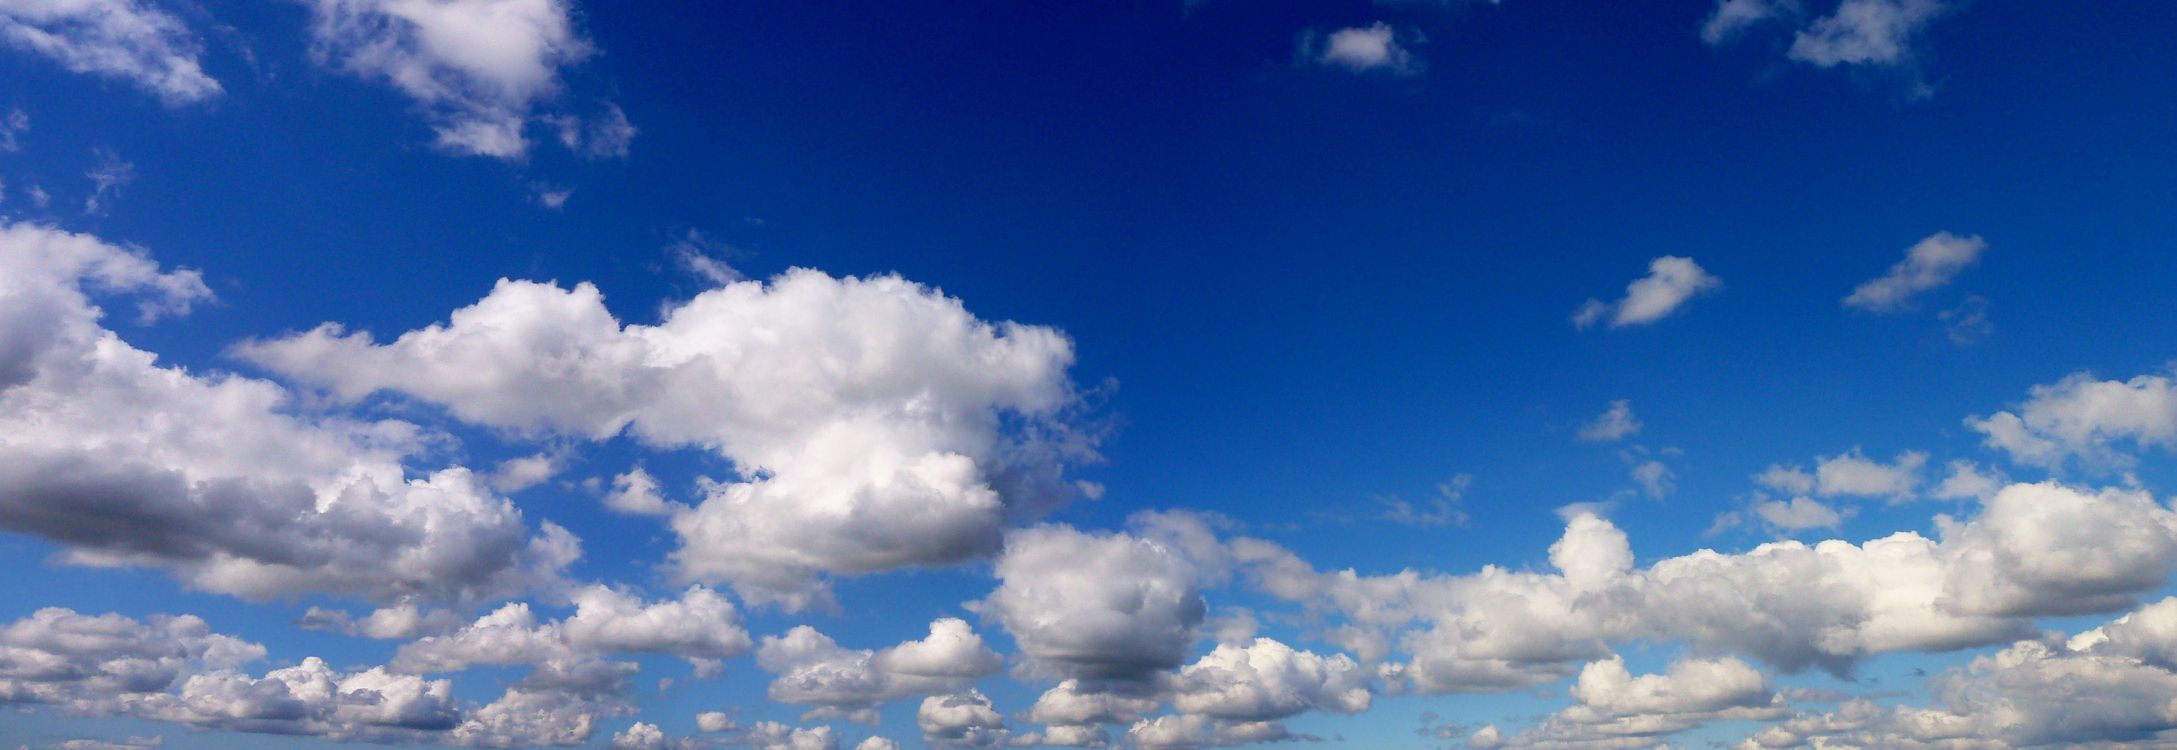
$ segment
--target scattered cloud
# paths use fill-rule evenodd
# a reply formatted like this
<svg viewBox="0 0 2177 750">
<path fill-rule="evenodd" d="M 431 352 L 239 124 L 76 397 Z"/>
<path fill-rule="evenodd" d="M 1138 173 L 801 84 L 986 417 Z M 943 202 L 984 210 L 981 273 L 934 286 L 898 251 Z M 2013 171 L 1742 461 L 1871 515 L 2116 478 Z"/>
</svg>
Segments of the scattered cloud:
<svg viewBox="0 0 2177 750">
<path fill-rule="evenodd" d="M 110 212 L 113 200 L 117 199 L 122 188 L 133 182 L 136 176 L 134 164 L 121 159 L 112 149 L 99 148 L 93 151 L 97 162 L 85 175 L 93 186 L 85 199 L 84 214 L 95 216 L 103 216 Z"/>
<path fill-rule="evenodd" d="M 142 0 L 0 0 L 0 44 L 49 59 L 72 72 L 127 82 L 174 106 L 217 98 L 223 91 L 221 84 L 205 73 L 200 62 L 201 46 L 182 20 Z"/>
<path fill-rule="evenodd" d="M 1988 244 L 1978 236 L 1961 237 L 1947 232 L 1939 232 L 1920 241 L 1908 249 L 1906 258 L 1893 266 L 1882 276 L 1861 284 L 1842 301 L 1845 306 L 1869 312 L 1884 313 L 1904 310 L 1915 295 L 1949 284 L 1959 272 L 1978 262 Z"/>
<path fill-rule="evenodd" d="M 1994 333 L 1994 325 L 1990 319 L 1991 302 L 1977 295 L 1968 295 L 1957 307 L 1941 312 L 1938 317 L 1944 323 L 1947 337 L 1955 344 L 1965 346 L 1977 343 L 1986 339 Z"/>
<path fill-rule="evenodd" d="M 306 0 L 312 11 L 312 50 L 322 63 L 358 76 L 391 85 L 415 102 L 431 123 L 439 146 L 453 153 L 511 159 L 524 157 L 530 145 L 524 132 L 536 104 L 560 92 L 562 69 L 585 60 L 594 50 L 576 29 L 573 0 Z"/>
<path fill-rule="evenodd" d="M 2003 451 L 2014 463 L 2057 469 L 2074 457 L 2090 467 L 2129 467 L 2136 459 L 2133 451 L 2154 447 L 2177 448 L 2177 387 L 2167 375 L 2141 375 L 2126 381 L 2100 381 L 2088 373 L 2079 371 L 2053 384 L 2032 386 L 2027 400 L 2012 410 L 1968 418 L 1965 425 L 1984 436 L 1984 445 Z"/>
<path fill-rule="evenodd" d="M 1591 442 L 1614 442 L 1639 433 L 1643 425 L 1631 409 L 1629 400 L 1622 399 L 1611 402 L 1605 412 L 1581 427 L 1577 433 L 1579 440 Z"/>
<path fill-rule="evenodd" d="M 1572 319 L 1576 327 L 1583 330 L 1606 321 L 1611 328 L 1650 324 L 1673 313 L 1692 297 L 1719 289 L 1722 281 L 1708 273 L 1690 258 L 1664 255 L 1651 261 L 1648 275 L 1628 284 L 1626 296 L 1614 302 L 1590 299 L 1577 310 Z"/>
<path fill-rule="evenodd" d="M 1398 76 L 1418 75 L 1426 70 L 1426 63 L 1414 55 L 1408 46 L 1425 42 L 1417 32 L 1399 30 L 1386 23 L 1379 22 L 1368 26 L 1343 28 L 1326 34 L 1312 30 L 1301 33 L 1296 43 L 1295 61 L 1305 64 L 1341 69 L 1357 74 L 1379 71 Z"/>
</svg>

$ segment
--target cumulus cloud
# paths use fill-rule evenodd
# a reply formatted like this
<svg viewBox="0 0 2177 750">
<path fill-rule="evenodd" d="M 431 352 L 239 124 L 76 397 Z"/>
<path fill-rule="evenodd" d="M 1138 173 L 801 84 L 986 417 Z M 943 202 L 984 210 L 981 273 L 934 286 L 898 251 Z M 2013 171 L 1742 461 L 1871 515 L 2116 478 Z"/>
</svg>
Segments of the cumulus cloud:
<svg viewBox="0 0 2177 750">
<path fill-rule="evenodd" d="M 358 76 L 391 85 L 415 102 L 429 117 L 441 147 L 458 153 L 503 158 L 521 158 L 530 146 L 524 131 L 533 106 L 559 91 L 561 70 L 590 56 L 593 47 L 576 30 L 572 0 L 307 0 L 312 12 L 312 50 L 321 62 Z"/>
<path fill-rule="evenodd" d="M 765 637 L 758 653 L 758 664 L 776 676 L 769 688 L 769 697 L 776 701 L 817 707 L 805 718 L 840 718 L 876 724 L 876 708 L 900 698 L 959 692 L 980 678 L 999 672 L 1003 659 L 988 647 L 966 622 L 955 618 L 942 618 L 931 623 L 928 637 L 878 651 L 846 649 L 810 626 L 797 626 L 781 637 Z"/>
<path fill-rule="evenodd" d="M 1179 714 L 1162 716 L 1135 723 L 1126 733 L 1125 740 L 1130 746 L 1144 750 L 1190 750 L 1196 748 L 1232 746 L 1296 739 L 1282 724 L 1275 722 L 1230 722 L 1202 716 Z"/>
<path fill-rule="evenodd" d="M 1196 567 L 1174 544 L 1122 533 L 1096 534 L 1061 526 L 1044 526 L 1014 531 L 995 567 L 1000 586 L 979 604 L 980 612 L 1001 624 L 1039 671 L 1059 676 L 1140 681 L 1179 666 L 1207 614 Z"/>
<path fill-rule="evenodd" d="M 1964 269 L 1978 262 L 1988 245 L 1980 236 L 1961 237 L 1948 232 L 1939 232 L 1920 241 L 1907 250 L 1906 258 L 1891 267 L 1884 275 L 1860 284 L 1843 301 L 1844 306 L 1871 312 L 1895 312 L 1906 308 L 1913 297 L 1948 284 Z"/>
<path fill-rule="evenodd" d="M 1611 402 L 1605 412 L 1579 428 L 1577 435 L 1580 440 L 1592 442 L 1613 442 L 1639 433 L 1643 425 L 1631 409 L 1629 400 L 1620 399 Z"/>
<path fill-rule="evenodd" d="M 1530 730 L 1506 737 L 1494 732 L 1473 746 L 1546 749 L 1593 748 L 1656 748 L 1661 738 L 1718 720 L 1775 720 L 1786 712 L 1782 698 L 1774 693 L 1763 673 L 1736 659 L 1679 659 L 1670 663 L 1663 674 L 1632 675 L 1621 657 L 1614 656 L 1584 666 L 1570 691 L 1576 704 L 1547 717 Z"/>
<path fill-rule="evenodd" d="M 420 673 L 459 671 L 476 664 L 539 665 L 567 674 L 599 671 L 591 662 L 606 654 L 667 653 L 687 659 L 700 674 L 716 674 L 723 660 L 747 652 L 752 644 L 737 611 L 724 596 L 701 586 L 690 587 L 677 599 L 646 602 L 627 592 L 598 584 L 577 591 L 571 596 L 576 612 L 561 621 L 540 622 L 527 603 L 511 603 L 448 635 L 425 637 L 402 646 L 392 664 L 399 670 Z M 603 669 L 601 673 L 617 677 L 618 669 Z"/>
<path fill-rule="evenodd" d="M 1399 76 L 1417 75 L 1425 70 L 1426 64 L 1414 55 L 1406 45 L 1422 41 L 1417 33 L 1402 32 L 1385 23 L 1379 22 L 1368 26 L 1344 28 L 1325 34 L 1314 31 L 1302 32 L 1296 44 L 1296 59 L 1302 63 L 1341 69 L 1355 73 L 1380 71 Z"/>
<path fill-rule="evenodd" d="M 925 741 L 938 748 L 1001 748 L 1007 746 L 1011 736 L 1004 719 L 995 709 L 988 697 L 974 689 L 963 693 L 925 698 L 917 709 L 916 721 L 923 734 Z"/>
<path fill-rule="evenodd" d="M 200 62 L 201 49 L 193 33 L 175 16 L 141 0 L 0 0 L 0 42 L 21 51 L 46 57 L 69 71 L 127 82 L 174 106 L 213 99 L 222 93 L 221 84 L 205 73 Z"/>
<path fill-rule="evenodd" d="M 1264 721 L 1291 717 L 1310 710 L 1324 710 L 1351 715 L 1368 710 L 1375 693 L 1369 683 L 1371 674 L 1346 655 L 1323 656 L 1298 650 L 1272 639 L 1260 638 L 1244 647 L 1224 644 L 1180 671 L 1174 681 L 1171 700 L 1174 708 L 1184 713 L 1240 722 Z"/>
<path fill-rule="evenodd" d="M 705 483 L 700 504 L 673 513 L 669 522 L 682 541 L 672 560 L 684 579 L 729 582 L 746 598 L 797 607 L 827 600 L 820 573 L 853 574 L 959 562 L 996 551 L 1010 519 L 1040 513 L 1077 492 L 1060 476 L 1064 463 L 1091 456 L 1089 443 L 1062 422 L 1077 397 L 1065 372 L 1074 358 L 1070 341 L 1050 328 L 978 320 L 957 300 L 896 277 L 839 278 L 797 269 L 767 282 L 739 282 L 706 291 L 667 312 L 659 325 L 622 324 L 607 310 L 596 287 L 501 281 L 483 301 L 455 312 L 449 322 L 402 335 L 388 344 L 331 323 L 309 332 L 240 346 L 241 356 L 354 401 L 384 389 L 438 404 L 466 422 L 524 433 L 603 440 L 625 433 L 654 448 L 705 447 L 729 461 L 739 476 Z"/>
<path fill-rule="evenodd" d="M 395 673 L 379 667 L 343 672 L 315 657 L 253 677 L 240 669 L 267 656 L 264 647 L 212 631 L 201 617 L 157 615 L 141 620 L 115 614 L 87 615 L 60 608 L 46 608 L 0 628 L 0 702 L 56 707 L 73 715 L 122 716 L 221 731 L 312 736 L 341 741 L 429 742 L 492 747 L 578 743 L 588 739 L 587 725 L 555 733 L 534 732 L 537 722 L 494 721 L 505 714 L 506 699 L 473 710 L 453 698 L 451 682 Z M 564 705 L 554 705 L 559 723 L 570 721 Z"/>
<path fill-rule="evenodd" d="M 1988 416 L 1967 418 L 1967 426 L 1984 435 L 1984 444 L 2003 451 L 2016 463 L 2057 469 L 2074 457 L 2094 466 L 2127 466 L 2135 459 L 2123 447 L 2177 449 L 2177 387 L 2167 375 L 2141 375 L 2126 381 L 2104 381 L 2080 371 L 2053 384 L 2033 386 L 2023 405 Z"/>
<path fill-rule="evenodd" d="M 386 603 L 413 599 L 469 602 L 510 595 L 551 582 L 580 553 L 574 536 L 548 523 L 533 537 L 515 506 L 489 493 L 468 469 L 454 465 L 419 475 L 403 464 L 421 445 L 419 428 L 396 420 L 368 422 L 293 414 L 289 392 L 267 381 L 169 368 L 104 328 L 90 294 L 135 295 L 141 319 L 182 313 L 212 297 L 195 271 L 164 271 L 143 255 L 82 235 L 19 224 L 0 227 L 0 528 L 42 537 L 62 546 L 61 560 L 78 565 L 159 567 L 197 589 L 256 599 L 321 591 Z"/>
<path fill-rule="evenodd" d="M 1651 261 L 1649 274 L 1630 283 L 1625 296 L 1613 303 L 1591 298 L 1576 311 L 1572 319 L 1577 328 L 1585 329 L 1606 320 L 1610 328 L 1650 324 L 1671 314 L 1692 297 L 1719 289 L 1722 281 L 1708 273 L 1690 258 L 1675 256 L 1662 256 Z"/>
<path fill-rule="evenodd" d="M 1242 538 L 1227 543 L 1238 568 L 1260 591 L 1346 621 L 1326 633 L 1371 664 L 1380 663 L 1391 688 L 1437 693 L 1513 690 L 1568 677 L 1582 664 L 1608 658 L 1612 644 L 1636 640 L 1685 644 L 1700 654 L 1740 654 L 1791 672 L 1812 667 L 1843 675 L 1868 656 L 1901 651 L 1950 650 L 2005 642 L 2032 634 L 2033 618 L 2113 611 L 2165 583 L 2177 564 L 2177 515 L 2142 491 L 2113 489 L 2094 491 L 2046 483 L 2010 485 L 1986 500 L 1972 520 L 1941 519 L 1937 539 L 1906 532 L 1862 543 L 1777 541 L 1734 555 L 1705 550 L 1637 567 L 1623 532 L 1593 514 L 1575 514 L 1548 558 L 1556 572 L 1523 572 L 1491 567 L 1470 575 L 1359 575 L 1351 571 L 1319 572 L 1275 544 Z"/>
<path fill-rule="evenodd" d="M 1799 714 L 1758 731 L 1738 746 L 1742 748 L 1804 748 L 1849 746 L 1915 748 L 1960 747 L 2069 747 L 2160 746 L 2177 726 L 2177 706 L 2167 699 L 2177 685 L 2167 655 L 2177 643 L 2177 600 L 2165 600 L 2073 637 L 2024 640 L 1928 680 L 1936 706 L 1879 705 L 1867 700 L 1851 700 L 1835 711 Z"/>
</svg>

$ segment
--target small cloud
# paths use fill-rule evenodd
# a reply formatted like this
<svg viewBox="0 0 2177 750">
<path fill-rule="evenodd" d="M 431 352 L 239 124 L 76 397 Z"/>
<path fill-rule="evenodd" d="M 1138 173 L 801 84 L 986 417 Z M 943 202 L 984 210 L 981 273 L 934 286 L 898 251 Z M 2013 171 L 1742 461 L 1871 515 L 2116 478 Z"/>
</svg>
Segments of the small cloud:
<svg viewBox="0 0 2177 750">
<path fill-rule="evenodd" d="M 1591 298 L 1577 310 L 1571 319 L 1576 327 L 1583 330 L 1607 319 L 1610 328 L 1649 324 L 1668 316 L 1693 297 L 1719 289 L 1721 280 L 1708 273 L 1690 258 L 1675 256 L 1662 256 L 1651 261 L 1649 274 L 1628 284 L 1626 296 L 1613 303 Z"/>
<path fill-rule="evenodd" d="M 26 112 L 18 108 L 10 111 L 5 118 L 0 118 L 0 152 L 12 153 L 20 151 L 19 135 L 30 129 L 30 120 Z"/>
<path fill-rule="evenodd" d="M 135 168 L 133 164 L 123 160 L 111 149 L 99 148 L 93 152 L 100 162 L 85 173 L 93 185 L 93 191 L 85 198 L 84 213 L 88 215 L 104 215 L 110 211 L 112 199 L 117 198 L 122 188 L 135 180 Z M 33 197 L 44 206 L 44 198 Z"/>
<path fill-rule="evenodd" d="M 1977 295 L 1969 295 L 1957 307 L 1941 312 L 1938 317 L 1944 322 L 1946 335 L 1953 343 L 1963 346 L 1974 344 L 1986 339 L 1994 333 L 1994 326 L 1989 317 L 1991 302 Z"/>
<path fill-rule="evenodd" d="M 676 267 L 715 286 L 723 286 L 745 280 L 746 276 L 732 266 L 720 256 L 731 254 L 734 250 L 724 243 L 713 239 L 698 230 L 690 229 L 680 238 L 666 248 Z"/>
<path fill-rule="evenodd" d="M 1895 312 L 1907 309 L 1909 301 L 1916 295 L 1948 284 L 1964 269 L 1976 263 L 1988 245 L 1980 236 L 1959 237 L 1947 231 L 1926 237 L 1908 249 L 1905 259 L 1893 265 L 1884 275 L 1861 284 L 1841 302 L 1847 307 L 1877 313 Z"/>
<path fill-rule="evenodd" d="M 1342 69 L 1357 74 L 1380 70 L 1398 76 L 1418 75 L 1425 70 L 1425 63 L 1413 55 L 1407 44 L 1419 44 L 1425 41 L 1418 33 L 1403 33 L 1386 23 L 1379 22 L 1369 26 L 1343 28 L 1325 35 L 1311 30 L 1300 34 L 1296 46 L 1296 62 Z M 1401 43 L 1400 36 L 1405 36 L 1408 41 Z"/>
<path fill-rule="evenodd" d="M 539 205 L 550 210 L 562 210 L 575 190 L 570 187 L 561 187 L 539 182 L 530 185 L 532 199 Z"/>
<path fill-rule="evenodd" d="M 1661 499 L 1672 493 L 1675 489 L 1676 474 L 1664 464 L 1655 460 L 1648 460 L 1635 464 L 1630 474 L 1640 488 L 1643 494 L 1651 499 Z"/>
<path fill-rule="evenodd" d="M 1384 509 L 1375 519 L 1413 528 L 1428 528 L 1466 525 L 1470 518 L 1461 506 L 1464 493 L 1471 484 L 1472 476 L 1461 473 L 1436 486 L 1436 495 L 1419 505 L 1395 496 L 1377 497 Z"/>
<path fill-rule="evenodd" d="M 1765 501 L 1753 505 L 1753 513 L 1773 529 L 1788 532 L 1817 528 L 1834 529 L 1853 514 L 1853 508 L 1842 512 L 1809 497 L 1799 496 L 1787 501 Z"/>
<path fill-rule="evenodd" d="M 1613 400 L 1606 411 L 1579 429 L 1577 435 L 1580 440 L 1591 442 L 1613 442 L 1638 433 L 1644 427 L 1631 409 L 1628 400 Z"/>
<path fill-rule="evenodd" d="M 632 141 L 639 132 L 617 104 L 607 103 L 603 113 L 587 121 L 571 115 L 546 118 L 557 131 L 560 142 L 571 151 L 586 158 L 597 160 L 626 157 L 630 152 Z"/>
</svg>

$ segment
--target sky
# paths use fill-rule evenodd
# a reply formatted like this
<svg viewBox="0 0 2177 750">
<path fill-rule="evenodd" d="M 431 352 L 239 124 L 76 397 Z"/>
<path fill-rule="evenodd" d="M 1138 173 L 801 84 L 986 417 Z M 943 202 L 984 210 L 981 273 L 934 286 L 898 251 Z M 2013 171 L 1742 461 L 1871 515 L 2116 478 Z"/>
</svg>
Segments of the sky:
<svg viewBox="0 0 2177 750">
<path fill-rule="evenodd" d="M 565 0 L 0 0 L 0 567 L 0 748 L 581 747 L 626 750 L 992 748 L 1960 748 L 2177 746 L 2177 374 L 2177 211 L 2177 6 L 1896 0 L 1146 0 L 1104 3 L 605 2 Z"/>
</svg>

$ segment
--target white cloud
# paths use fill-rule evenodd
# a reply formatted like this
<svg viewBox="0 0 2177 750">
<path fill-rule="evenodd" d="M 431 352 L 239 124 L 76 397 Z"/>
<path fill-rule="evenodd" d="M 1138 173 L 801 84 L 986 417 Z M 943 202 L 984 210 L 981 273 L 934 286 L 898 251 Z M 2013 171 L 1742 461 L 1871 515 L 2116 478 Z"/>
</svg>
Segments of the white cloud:
<svg viewBox="0 0 2177 750">
<path fill-rule="evenodd" d="M 1372 703 L 1371 673 L 1346 655 L 1323 656 L 1298 650 L 1272 639 L 1259 638 L 1244 647 L 1224 644 L 1180 671 L 1173 683 L 1172 705 L 1183 713 L 1242 722 L 1265 721 L 1290 717 L 1313 709 L 1353 715 L 1367 710 Z"/>
<path fill-rule="evenodd" d="M 651 447 L 702 446 L 731 462 L 738 478 L 705 483 L 703 502 L 670 518 L 682 543 L 672 559 L 684 579 L 731 582 L 745 598 L 797 607 L 827 600 L 820 573 L 853 574 L 952 563 L 995 552 L 1010 518 L 1034 516 L 1077 492 L 1060 474 L 1065 462 L 1091 456 L 1089 440 L 1073 434 L 1061 420 L 1077 398 L 1065 372 L 1074 358 L 1070 341 L 1050 328 L 977 320 L 956 300 L 896 277 L 838 278 L 798 269 L 771 280 L 715 287 L 668 311 L 659 325 L 624 325 L 607 310 L 596 287 L 501 281 L 483 301 L 455 312 L 450 322 L 412 331 L 385 345 L 331 323 L 307 333 L 242 345 L 241 356 L 353 400 L 387 389 L 441 405 L 463 421 L 514 431 L 603 440 L 625 432 Z"/>
<path fill-rule="evenodd" d="M 418 427 L 398 421 L 367 422 L 290 414 L 290 394 L 271 382 L 164 367 L 99 324 L 102 313 L 87 293 L 136 295 L 141 318 L 180 313 L 211 296 L 195 271 L 162 271 L 149 259 L 91 238 L 33 226 L 0 226 L 0 528 L 42 537 L 62 546 L 62 561 L 85 565 L 163 568 L 194 588 L 255 599 L 322 591 L 377 601 L 475 601 L 509 595 L 551 580 L 580 553 L 574 536 L 548 523 L 533 538 L 514 505 L 487 493 L 470 471 L 456 465 L 418 476 L 402 463 L 421 446 Z"/>
<path fill-rule="evenodd" d="M 1773 720 L 1784 715 L 1784 704 L 1758 670 L 1736 659 L 1681 659 L 1672 661 L 1663 674 L 1632 675 L 1620 657 L 1614 656 L 1585 665 L 1570 692 L 1577 703 L 1546 718 L 1530 730 L 1506 737 L 1497 732 L 1470 744 L 1476 747 L 1534 748 L 1540 750 L 1587 748 L 1634 750 L 1657 747 L 1661 738 L 1715 721 Z"/>
<path fill-rule="evenodd" d="M 1180 714 L 1163 716 L 1138 722 L 1127 731 L 1125 740 L 1132 747 L 1142 750 L 1191 750 L 1195 748 L 1243 745 L 1287 740 L 1295 738 L 1282 724 L 1274 722 L 1230 722 L 1199 716 Z"/>
<path fill-rule="evenodd" d="M 1797 0 L 1719 0 L 1716 8 L 1703 24 L 1701 31 L 1701 38 L 1711 46 L 1723 44 L 1733 39 L 1748 29 L 1768 21 L 1796 17 L 1802 12 Z"/>
<path fill-rule="evenodd" d="M 1685 644 L 1699 654 L 1739 654 L 1791 671 L 1814 667 L 1844 675 L 1868 656 L 1901 651 L 1946 650 L 1999 643 L 2030 635 L 2034 618 L 2116 610 L 2165 583 L 2177 564 L 2177 515 L 2142 491 L 2087 491 L 2046 483 L 2011 485 L 1989 498 L 1970 522 L 1941 518 L 1936 540 L 1905 532 L 1862 543 L 1778 541 L 1736 555 L 1703 550 L 1637 568 L 1623 533 L 1594 515 L 1575 515 L 1549 557 L 1555 573 L 1519 572 L 1494 567 L 1463 576 L 1318 572 L 1278 546 L 1257 540 L 1237 539 L 1226 545 L 1245 577 L 1266 594 L 1307 606 L 1318 618 L 1341 614 L 1346 621 L 1325 633 L 1356 653 L 1364 664 L 1383 663 L 1390 687 L 1436 693 L 1518 689 L 1570 676 L 1577 664 L 1608 658 L 1610 645 L 1634 640 Z"/>
<path fill-rule="evenodd" d="M 593 49 L 575 28 L 572 0 L 307 0 L 313 12 L 313 53 L 322 61 L 358 76 L 389 83 L 418 104 L 432 121 L 440 146 L 459 153 L 504 158 L 523 157 L 529 146 L 524 130 L 533 106 L 559 90 L 561 69 L 585 59 Z"/>
<path fill-rule="evenodd" d="M 614 477 L 611 490 L 604 498 L 605 505 L 616 512 L 633 515 L 669 517 L 688 510 L 687 506 L 666 500 L 660 495 L 657 480 L 640 466 Z"/>
<path fill-rule="evenodd" d="M 1008 746 L 1010 734 L 1003 717 L 995 710 L 988 697 L 974 689 L 964 693 L 924 698 L 917 711 L 916 721 L 927 743 L 939 748 L 1001 748 Z"/>
<path fill-rule="evenodd" d="M 1639 433 L 1643 425 L 1631 409 L 1629 400 L 1613 400 L 1604 413 L 1579 428 L 1577 435 L 1580 440 L 1592 442 L 1613 442 Z"/>
<path fill-rule="evenodd" d="M 1369 26 L 1342 28 L 1326 35 L 1312 31 L 1302 32 L 1296 45 L 1296 56 L 1301 62 L 1360 73 L 1379 70 L 1398 76 L 1417 75 L 1425 70 L 1425 63 L 1416 57 L 1399 39 L 1404 35 L 1410 44 L 1420 40 L 1417 34 L 1399 32 L 1387 23 L 1378 22 Z"/>
<path fill-rule="evenodd" d="M 1773 528 L 1788 532 L 1793 532 L 1814 528 L 1836 528 L 1850 515 L 1849 511 L 1842 513 L 1831 507 L 1811 498 L 1800 496 L 1787 501 L 1773 500 L 1756 503 L 1751 510 L 1764 522 Z"/>
<path fill-rule="evenodd" d="M 1749 750 L 1765 748 L 1877 747 L 1894 748 L 2163 746 L 2170 731 L 2177 730 L 2177 706 L 2167 699 L 2177 688 L 2177 677 L 2166 657 L 2177 644 L 2177 600 L 2166 600 L 2069 639 L 2023 640 L 1995 653 L 1975 658 L 1967 667 L 1931 677 L 1929 687 L 1937 706 L 1879 705 L 1867 700 L 1851 700 L 1833 712 L 1800 714 L 1759 731 L 1737 746 Z"/>
<path fill-rule="evenodd" d="M 875 724 L 875 709 L 897 699 L 962 691 L 981 678 L 998 672 L 1002 666 L 1001 656 L 989 649 L 963 620 L 944 618 L 931 622 L 928 637 L 879 651 L 846 649 L 807 625 L 795 627 L 782 637 L 764 637 L 757 663 L 776 676 L 769 688 L 769 698 L 779 702 L 816 706 L 808 717 L 840 718 Z"/>
<path fill-rule="evenodd" d="M 1856 450 L 1836 456 L 1819 458 L 1815 472 L 1816 492 L 1825 497 L 1845 496 L 1884 497 L 1894 500 L 1911 499 L 1918 485 L 1920 472 L 1928 459 L 1925 453 L 1914 451 L 1901 452 L 1889 465 L 1868 459 Z"/>
<path fill-rule="evenodd" d="M 1987 417 L 1969 417 L 1965 424 L 1984 435 L 1985 445 L 2005 451 L 2013 462 L 2056 469 L 2075 456 L 2097 466 L 2127 466 L 2134 458 L 2118 446 L 2127 442 L 2140 449 L 2152 447 L 2177 448 L 2177 387 L 2167 375 L 2140 375 L 2128 381 L 2101 381 L 2082 371 L 2068 376 L 2054 384 L 2033 386 L 2026 401 L 2014 411 L 2001 411 Z"/>
<path fill-rule="evenodd" d="M 1124 534 L 1091 534 L 1056 525 L 1014 531 L 995 567 L 1001 586 L 980 603 L 980 612 L 999 621 L 1037 668 L 1056 675 L 1138 681 L 1179 665 L 1206 615 L 1195 565 L 1169 544 Z"/>
<path fill-rule="evenodd" d="M 1948 232 L 1939 232 L 1920 241 L 1907 250 L 1906 258 L 1891 267 L 1884 275 L 1861 284 L 1842 300 L 1845 306 L 1871 312 L 1893 312 L 1905 309 L 1912 298 L 1921 293 L 1947 285 L 1964 269 L 1976 263 L 1987 248 L 1987 242 L 1978 236 L 1960 237 Z"/>
<path fill-rule="evenodd" d="M 609 103 L 603 113 L 588 121 L 572 116 L 558 116 L 547 118 L 557 131 L 561 143 L 571 151 L 591 159 L 624 158 L 629 154 L 632 141 L 639 131 L 631 123 L 622 108 Z"/>
<path fill-rule="evenodd" d="M 140 0 L 0 0 L 0 44 L 48 58 L 72 72 L 125 81 L 176 105 L 208 100 L 222 94 L 222 86 L 203 71 L 199 58 L 201 50 L 194 36 L 177 17 Z"/>
<path fill-rule="evenodd" d="M 13 153 L 20 150 L 20 135 L 30 130 L 30 118 L 23 110 L 17 108 L 10 110 L 4 118 L 0 118 L 0 152 Z"/>
<path fill-rule="evenodd" d="M 1610 328 L 1649 324 L 1670 315 L 1692 297 L 1721 288 L 1721 281 L 1708 273 L 1690 258 L 1664 255 L 1651 261 L 1648 275 L 1628 284 L 1626 296 L 1615 302 L 1591 299 L 1578 309 L 1572 319 L 1577 328 L 1585 329 L 1607 319 Z"/>
<path fill-rule="evenodd" d="M 84 214 L 96 216 L 107 214 L 111 208 L 111 202 L 118 197 L 121 189 L 135 180 L 135 168 L 133 164 L 123 160 L 110 149 L 101 148 L 93 151 L 99 162 L 84 175 L 92 184 L 92 189 L 85 198 Z"/>
<path fill-rule="evenodd" d="M 1949 500 L 1970 499 L 1984 500 L 1992 496 L 2008 482 L 2000 472 L 1989 472 L 1970 461 L 1954 460 L 1948 463 L 1950 474 L 1929 493 L 1932 497 Z"/>
<path fill-rule="evenodd" d="M 1660 499 L 1669 495 L 1675 490 L 1676 475 L 1664 464 L 1654 459 L 1636 463 L 1631 470 L 1631 476 L 1638 485 L 1644 495 L 1652 499 Z"/>
<path fill-rule="evenodd" d="M 1912 43 L 1929 22 L 1952 9 L 1944 0 L 1843 0 L 1830 15 L 1816 19 L 1797 33 L 1789 52 L 1791 59 L 1825 68 L 1841 65 L 1897 65 L 1910 62 L 1913 54 Z"/>
<path fill-rule="evenodd" d="M 691 587 L 675 599 L 647 603 L 629 593 L 598 584 L 573 592 L 574 614 L 563 620 L 541 624 L 526 603 L 511 603 L 448 635 L 425 637 L 400 647 L 392 666 L 403 671 L 422 673 L 460 671 L 477 664 L 540 665 L 564 672 L 608 673 L 592 663 L 606 654 L 668 653 L 688 660 L 700 674 L 716 674 L 723 660 L 746 652 L 753 645 L 737 611 L 724 596 L 700 586 Z"/>
</svg>

